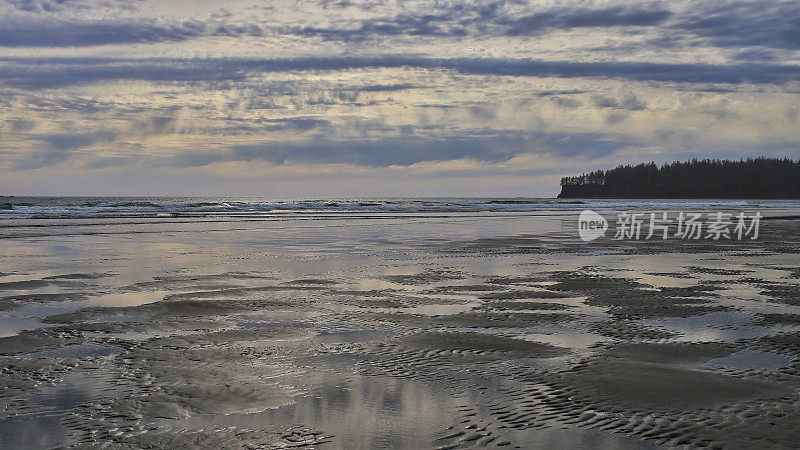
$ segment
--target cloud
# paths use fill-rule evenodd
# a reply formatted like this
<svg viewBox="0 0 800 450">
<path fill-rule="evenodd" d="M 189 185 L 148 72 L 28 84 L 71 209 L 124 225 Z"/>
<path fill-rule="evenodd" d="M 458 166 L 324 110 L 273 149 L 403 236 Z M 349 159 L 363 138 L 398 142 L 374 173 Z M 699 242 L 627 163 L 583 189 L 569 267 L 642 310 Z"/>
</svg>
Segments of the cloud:
<svg viewBox="0 0 800 450">
<path fill-rule="evenodd" d="M 679 19 L 670 29 L 705 39 L 708 44 L 720 47 L 739 47 L 760 46 L 768 48 L 795 50 L 800 49 L 800 7 L 796 1 L 768 1 L 751 2 L 726 2 L 714 1 L 701 4 L 697 10 Z"/>
<path fill-rule="evenodd" d="M 88 47 L 106 45 L 140 44 L 183 41 L 204 36 L 225 36 L 229 37 L 250 36 L 262 36 L 263 30 L 257 24 L 249 23 L 203 22 L 195 20 L 184 21 L 179 23 L 161 23 L 144 19 L 124 21 L 120 20 L 70 20 L 56 19 L 44 16 L 38 16 L 33 18 L 27 17 L 23 18 L 17 17 L 0 19 L 0 47 Z"/>
<path fill-rule="evenodd" d="M 573 108 L 578 107 L 584 105 L 581 101 L 573 98 L 565 97 L 552 97 L 552 101 L 556 103 L 559 106 L 567 108 Z"/>
<path fill-rule="evenodd" d="M 14 161 L 11 166 L 11 170 L 29 170 L 52 166 L 65 162 L 73 156 L 70 152 L 62 151 L 43 151 L 29 154 L 24 158 Z"/>
<path fill-rule="evenodd" d="M 593 103 L 598 107 L 631 110 L 644 110 L 646 107 L 646 103 L 633 93 L 630 92 L 624 93 L 620 97 L 615 97 L 601 94 L 592 96 Z"/>
<path fill-rule="evenodd" d="M 569 30 L 575 28 L 598 27 L 639 27 L 659 25 L 668 19 L 673 13 L 665 9 L 624 6 L 615 6 L 601 9 L 577 8 L 559 8 L 514 19 L 503 19 L 498 22 L 507 27 L 504 34 L 513 35 L 539 35 L 552 29 Z"/>
<path fill-rule="evenodd" d="M 270 59 L 145 59 L 136 60 L 97 58 L 0 58 L 0 84 L 27 89 L 60 88 L 67 86 L 119 80 L 135 80 L 159 82 L 209 83 L 227 81 L 246 81 L 251 75 L 260 74 L 311 71 L 334 71 L 385 68 L 414 68 L 451 71 L 466 75 L 485 75 L 531 77 L 590 78 L 612 78 L 644 81 L 690 83 L 735 83 L 778 84 L 800 80 L 800 66 L 772 64 L 718 64 L 627 62 L 593 62 L 547 61 L 528 59 L 452 58 L 425 58 L 401 56 L 378 57 L 325 57 Z"/>
<path fill-rule="evenodd" d="M 68 0 L 57 0 L 53 1 L 43 0 L 7 0 L 7 3 L 16 9 L 21 11 L 32 12 L 51 12 L 60 11 L 67 7 L 79 2 L 75 2 Z"/>
<path fill-rule="evenodd" d="M 321 139 L 299 142 L 266 142 L 255 144 L 234 146 L 229 150 L 215 152 L 184 150 L 171 159 L 159 162 L 158 165 L 187 168 L 204 166 L 220 162 L 241 161 L 264 161 L 275 165 L 312 163 L 317 164 L 349 164 L 376 168 L 380 167 L 409 166 L 424 162 L 452 161 L 466 159 L 491 163 L 505 162 L 519 155 L 529 153 L 539 153 L 563 156 L 592 155 L 596 157 L 610 154 L 622 148 L 636 144 L 630 138 L 594 133 L 506 133 L 485 136 L 481 135 L 467 137 L 449 136 L 439 138 L 391 137 L 378 140 L 343 140 Z"/>
<path fill-rule="evenodd" d="M 354 89 L 361 92 L 380 92 L 399 91 L 413 89 L 417 87 L 416 85 L 409 83 L 397 83 L 395 84 L 379 84 L 360 86 Z"/>
<path fill-rule="evenodd" d="M 330 125 L 330 121 L 326 119 L 322 119 L 305 117 L 292 117 L 290 118 L 273 119 L 263 120 L 269 125 L 265 128 L 268 130 L 291 130 L 303 132 L 322 127 L 326 127 Z"/>
<path fill-rule="evenodd" d="M 116 138 L 116 134 L 109 132 L 101 132 L 99 133 L 86 134 L 78 133 L 70 133 L 58 134 L 40 135 L 36 138 L 45 142 L 48 149 L 57 151 L 64 150 L 71 150 L 86 147 L 98 142 L 108 142 L 112 141 Z"/>
<path fill-rule="evenodd" d="M 146 135 L 144 136 L 163 134 L 167 134 L 175 132 L 176 119 L 166 116 L 153 116 L 136 122 L 133 126 L 131 131 L 137 134 Z"/>
<path fill-rule="evenodd" d="M 319 27 L 315 26 L 291 27 L 281 31 L 286 34 L 308 37 L 319 37 L 325 40 L 358 41 L 382 39 L 388 36 L 423 37 L 436 37 L 493 36 L 539 35 L 549 31 L 591 27 L 643 27 L 661 24 L 673 14 L 668 10 L 653 7 L 631 6 L 615 6 L 603 8 L 555 8 L 519 17 L 519 11 L 510 11 L 505 7 L 516 2 L 495 1 L 495 2 L 471 4 L 459 3 L 447 5 L 437 3 L 434 10 L 417 11 L 399 14 L 389 17 L 370 18 L 355 22 L 357 26 L 343 27 Z"/>
<path fill-rule="evenodd" d="M 196 37 L 204 33 L 205 27 L 204 23 L 189 21 L 179 24 L 160 25 L 155 23 L 141 22 L 95 21 L 70 21 L 37 19 L 7 20 L 0 23 L 0 47 L 80 47 L 117 44 L 130 44 L 178 41 Z"/>
<path fill-rule="evenodd" d="M 128 167 L 133 165 L 140 161 L 142 157 L 136 156 L 112 156 L 108 157 L 98 157 L 90 159 L 84 166 L 89 169 L 100 170 L 109 168 Z"/>
<path fill-rule="evenodd" d="M 576 89 L 571 89 L 567 90 L 546 90 L 533 93 L 534 96 L 541 97 L 558 96 L 579 94 L 586 93 L 586 90 Z"/>
<path fill-rule="evenodd" d="M 81 133 L 45 134 L 34 137 L 45 144 L 37 150 L 24 153 L 21 158 L 14 160 L 11 166 L 11 170 L 24 170 L 37 169 L 56 165 L 71 159 L 77 155 L 79 150 L 101 142 L 110 142 L 116 140 L 116 134 L 109 132 L 89 133 L 91 134 Z"/>
<path fill-rule="evenodd" d="M 36 127 L 37 123 L 36 121 L 21 119 L 13 119 L 11 120 L 6 120 L 7 128 L 11 131 L 16 132 L 20 132 L 29 131 Z"/>
</svg>

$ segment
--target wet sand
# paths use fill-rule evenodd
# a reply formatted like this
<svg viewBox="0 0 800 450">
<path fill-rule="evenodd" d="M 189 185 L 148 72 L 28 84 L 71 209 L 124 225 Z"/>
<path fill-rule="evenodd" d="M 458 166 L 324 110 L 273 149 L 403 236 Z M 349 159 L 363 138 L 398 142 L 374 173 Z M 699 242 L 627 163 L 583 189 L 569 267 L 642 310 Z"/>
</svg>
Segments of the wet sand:
<svg viewBox="0 0 800 450">
<path fill-rule="evenodd" d="M 0 447 L 103 446 L 114 448 L 165 447 L 264 448 L 465 448 L 479 446 L 510 448 L 645 448 L 682 446 L 725 448 L 797 448 L 800 442 L 800 236 L 793 216 L 765 221 L 759 241 L 581 242 L 563 216 L 513 214 L 440 214 L 414 218 L 261 221 L 257 220 L 148 222 L 80 221 L 53 226 L 21 222 L 0 231 Z"/>
</svg>

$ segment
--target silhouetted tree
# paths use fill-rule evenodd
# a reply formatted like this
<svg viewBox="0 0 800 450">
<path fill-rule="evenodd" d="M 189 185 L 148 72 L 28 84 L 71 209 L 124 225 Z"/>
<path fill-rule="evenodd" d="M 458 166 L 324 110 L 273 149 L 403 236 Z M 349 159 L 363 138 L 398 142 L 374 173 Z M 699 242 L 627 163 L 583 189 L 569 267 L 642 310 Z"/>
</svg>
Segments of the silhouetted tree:
<svg viewBox="0 0 800 450">
<path fill-rule="evenodd" d="M 575 176 L 561 178 L 562 187 L 561 198 L 605 197 L 612 198 L 800 198 L 800 160 L 759 157 L 740 160 L 694 159 L 684 162 L 675 162 L 658 167 L 654 162 L 631 165 L 621 165 L 606 171 L 601 170 Z"/>
</svg>

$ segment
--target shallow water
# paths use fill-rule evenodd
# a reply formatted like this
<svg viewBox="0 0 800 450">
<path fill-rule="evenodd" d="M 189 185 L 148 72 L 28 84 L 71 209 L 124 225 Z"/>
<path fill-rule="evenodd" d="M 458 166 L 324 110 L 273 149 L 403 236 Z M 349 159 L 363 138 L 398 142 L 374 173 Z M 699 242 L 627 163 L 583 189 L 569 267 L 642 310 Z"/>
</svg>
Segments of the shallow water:
<svg viewBox="0 0 800 450">
<path fill-rule="evenodd" d="M 247 217 L 225 212 L 222 205 L 193 206 L 196 217 L 144 217 L 155 205 L 39 205 L 39 217 L 18 215 L 0 222 L 0 346 L 3 390 L 0 396 L 0 447 L 36 447 L 96 443 L 124 446 L 288 446 L 408 448 L 486 446 L 632 448 L 691 445 L 770 447 L 800 445 L 800 333 L 799 243 L 794 219 L 764 221 L 761 240 L 733 243 L 579 241 L 570 211 L 545 210 L 545 203 L 517 203 L 499 212 L 500 203 L 450 202 L 446 205 L 382 203 L 378 206 L 339 206 L 336 216 L 277 213 L 261 203 L 247 207 Z M 124 208 L 128 217 L 108 217 L 113 208 Z M 400 206 L 427 210 L 411 217 Z"/>
</svg>

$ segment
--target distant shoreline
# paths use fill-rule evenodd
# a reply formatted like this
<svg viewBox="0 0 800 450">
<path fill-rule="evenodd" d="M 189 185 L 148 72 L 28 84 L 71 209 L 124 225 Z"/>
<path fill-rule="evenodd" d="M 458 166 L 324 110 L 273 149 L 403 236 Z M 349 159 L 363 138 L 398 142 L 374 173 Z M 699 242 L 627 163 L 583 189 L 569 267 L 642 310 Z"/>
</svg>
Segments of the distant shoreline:
<svg viewBox="0 0 800 450">
<path fill-rule="evenodd" d="M 725 160 L 696 159 L 657 166 L 654 162 L 621 166 L 608 170 L 603 170 L 562 178 L 559 199 L 701 199 L 727 200 L 742 199 L 765 200 L 800 200 L 800 160 L 769 158 L 762 157 L 737 161 Z"/>
</svg>

